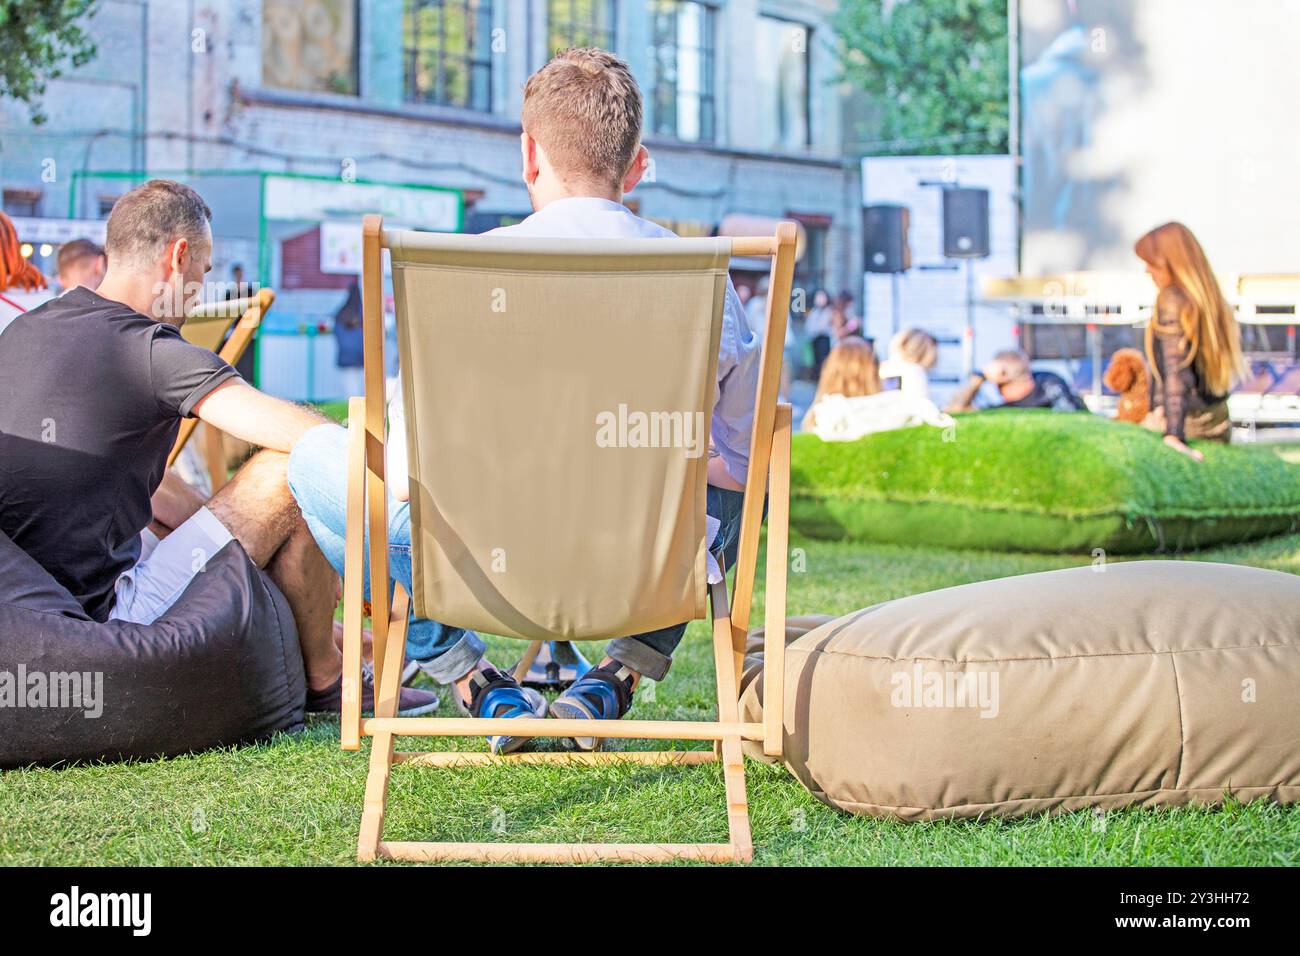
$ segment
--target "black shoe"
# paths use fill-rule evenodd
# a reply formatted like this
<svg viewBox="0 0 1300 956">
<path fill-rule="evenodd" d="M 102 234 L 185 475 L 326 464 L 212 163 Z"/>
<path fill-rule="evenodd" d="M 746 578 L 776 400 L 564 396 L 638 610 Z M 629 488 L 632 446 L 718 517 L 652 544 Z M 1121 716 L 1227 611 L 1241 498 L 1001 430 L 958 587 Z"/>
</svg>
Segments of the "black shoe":
<svg viewBox="0 0 1300 956">
<path fill-rule="evenodd" d="M 397 712 L 398 716 L 409 717 L 424 715 L 437 710 L 440 701 L 436 694 L 421 689 L 401 687 Z M 341 714 L 343 679 L 341 675 L 330 687 L 319 690 L 308 690 L 306 702 L 306 712 Z M 363 666 L 361 678 L 362 692 L 361 707 L 362 713 L 374 713 L 374 688 L 373 671 L 369 666 Z"/>
</svg>

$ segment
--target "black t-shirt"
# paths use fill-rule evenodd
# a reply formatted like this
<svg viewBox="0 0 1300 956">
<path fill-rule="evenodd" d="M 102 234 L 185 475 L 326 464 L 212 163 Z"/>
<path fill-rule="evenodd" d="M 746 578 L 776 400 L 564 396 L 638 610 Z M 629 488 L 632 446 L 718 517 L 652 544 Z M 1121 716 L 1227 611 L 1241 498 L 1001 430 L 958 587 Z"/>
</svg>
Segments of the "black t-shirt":
<svg viewBox="0 0 1300 956">
<path fill-rule="evenodd" d="M 116 579 L 139 559 L 140 534 L 152 518 L 150 499 L 160 482 L 181 421 L 205 395 L 238 373 L 214 353 L 187 343 L 176 329 L 80 286 L 18 317 L 0 335 L 0 529 L 68 589 L 96 621 L 106 620 L 112 606 Z"/>
<path fill-rule="evenodd" d="M 1034 380 L 1034 387 L 1027 395 L 1015 401 L 1010 401 L 994 407 L 1009 408 L 1050 408 L 1057 411 L 1074 411 L 1086 409 L 1086 405 L 1081 398 L 1074 393 L 1064 379 L 1055 373 L 1044 371 L 1033 371 L 1032 375 Z"/>
</svg>

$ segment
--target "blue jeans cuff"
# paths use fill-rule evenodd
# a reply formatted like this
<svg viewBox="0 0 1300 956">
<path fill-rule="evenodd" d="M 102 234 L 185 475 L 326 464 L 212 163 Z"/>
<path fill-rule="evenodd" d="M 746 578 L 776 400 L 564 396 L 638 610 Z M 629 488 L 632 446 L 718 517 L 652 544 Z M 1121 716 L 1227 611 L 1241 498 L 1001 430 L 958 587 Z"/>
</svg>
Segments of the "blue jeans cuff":
<svg viewBox="0 0 1300 956">
<path fill-rule="evenodd" d="M 421 658 L 420 653 L 419 630 L 424 629 L 438 629 L 439 625 L 431 621 L 416 620 L 411 622 L 407 646 L 407 656 L 418 662 L 422 671 L 439 684 L 449 685 L 468 674 L 482 658 L 486 650 L 486 644 L 477 633 L 471 630 L 462 631 L 460 638 L 444 650 L 438 651 L 433 657 Z"/>
<path fill-rule="evenodd" d="M 636 637 L 625 637 L 612 640 L 606 646 L 606 655 L 623 665 L 652 680 L 661 681 L 665 678 L 671 666 L 672 657 L 656 650 Z M 685 625 L 680 625 L 680 631 L 684 633 Z"/>
</svg>

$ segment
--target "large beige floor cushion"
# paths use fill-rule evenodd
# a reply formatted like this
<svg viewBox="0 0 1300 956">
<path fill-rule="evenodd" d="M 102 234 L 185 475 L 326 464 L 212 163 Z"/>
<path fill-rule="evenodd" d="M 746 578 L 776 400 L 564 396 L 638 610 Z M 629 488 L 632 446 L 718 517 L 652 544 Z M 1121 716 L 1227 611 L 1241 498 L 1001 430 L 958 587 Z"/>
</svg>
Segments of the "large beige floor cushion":
<svg viewBox="0 0 1300 956">
<path fill-rule="evenodd" d="M 1196 561 L 1147 561 L 1082 567 L 988 581 L 915 595 L 858 611 L 801 633 L 802 621 L 788 634 L 784 756 L 789 769 L 819 799 L 850 812 L 914 820 L 1157 804 L 1216 803 L 1225 798 L 1300 801 L 1300 577 L 1275 571 Z M 760 719 L 762 677 L 757 657 L 750 655 L 743 703 L 745 720 Z"/>
</svg>

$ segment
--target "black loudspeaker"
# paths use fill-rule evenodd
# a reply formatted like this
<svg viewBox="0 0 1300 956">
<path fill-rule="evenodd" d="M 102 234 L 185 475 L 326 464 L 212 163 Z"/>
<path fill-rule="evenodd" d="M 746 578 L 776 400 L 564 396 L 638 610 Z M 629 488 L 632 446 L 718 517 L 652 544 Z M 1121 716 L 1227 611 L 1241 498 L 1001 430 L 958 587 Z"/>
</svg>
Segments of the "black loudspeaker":
<svg viewBox="0 0 1300 956">
<path fill-rule="evenodd" d="M 989 236 L 989 193 L 987 189 L 969 188 L 947 188 L 942 191 L 943 241 L 944 256 L 950 258 L 983 258 L 990 255 Z"/>
<path fill-rule="evenodd" d="M 910 248 L 908 243 L 909 211 L 907 207 L 889 204 L 864 207 L 865 268 L 870 273 L 898 273 L 907 271 L 911 266 Z"/>
</svg>

